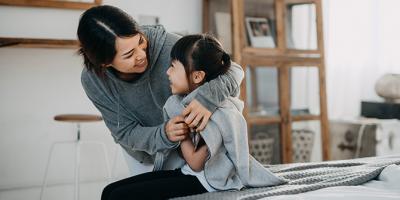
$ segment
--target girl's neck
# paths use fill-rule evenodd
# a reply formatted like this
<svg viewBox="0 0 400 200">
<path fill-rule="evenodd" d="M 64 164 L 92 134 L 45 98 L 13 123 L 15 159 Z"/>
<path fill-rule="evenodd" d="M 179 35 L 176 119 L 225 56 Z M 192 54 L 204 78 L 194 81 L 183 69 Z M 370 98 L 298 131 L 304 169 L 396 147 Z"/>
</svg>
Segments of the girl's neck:
<svg viewBox="0 0 400 200">
<path fill-rule="evenodd" d="M 202 85 L 200 84 L 189 84 L 189 90 L 187 94 L 185 96 L 189 94 L 195 90 Z"/>
</svg>

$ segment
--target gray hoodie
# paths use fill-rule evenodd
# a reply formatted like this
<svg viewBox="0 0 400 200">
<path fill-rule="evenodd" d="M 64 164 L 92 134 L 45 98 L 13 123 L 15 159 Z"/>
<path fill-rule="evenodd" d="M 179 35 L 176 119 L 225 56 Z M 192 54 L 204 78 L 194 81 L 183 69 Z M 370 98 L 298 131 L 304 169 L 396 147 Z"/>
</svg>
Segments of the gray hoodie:
<svg viewBox="0 0 400 200">
<path fill-rule="evenodd" d="M 218 190 L 239 190 L 245 187 L 261 187 L 278 185 L 287 182 L 280 178 L 264 167 L 249 154 L 247 128 L 247 124 L 242 114 L 243 106 L 243 102 L 236 97 L 230 97 L 222 103 L 213 114 L 205 129 L 200 133 L 208 148 L 210 155 L 204 166 L 204 172 L 207 182 L 214 188 Z M 198 92 L 197 89 L 184 98 L 181 96 L 175 95 L 170 97 L 164 106 L 164 116 L 166 120 L 178 115 L 184 108 L 195 96 Z M 173 150 L 168 150 L 158 153 L 156 157 L 160 157 L 155 164 L 155 168 L 166 170 L 182 167 L 186 162 L 178 155 L 176 148 Z"/>
<path fill-rule="evenodd" d="M 111 71 L 107 69 L 105 80 L 98 76 L 94 72 L 83 69 L 81 77 L 81 82 L 86 93 L 89 98 L 101 113 L 106 125 L 110 130 L 115 141 L 121 145 L 128 153 L 137 160 L 144 163 L 153 163 L 154 161 L 156 152 L 167 149 L 176 148 L 178 144 L 168 140 L 164 130 L 165 123 L 163 119 L 162 110 L 163 105 L 171 94 L 170 85 L 166 72 L 170 64 L 170 52 L 172 47 L 179 38 L 177 35 L 167 33 L 162 26 L 143 26 L 142 30 L 149 41 L 149 55 L 150 60 L 148 68 L 139 78 L 133 82 L 128 82 L 121 80 Z M 227 74 L 219 77 L 201 87 L 198 94 L 195 99 L 211 111 L 214 111 L 219 104 L 229 96 L 235 95 L 239 93 L 239 86 L 245 74 L 239 65 L 233 63 L 231 68 Z"/>
</svg>

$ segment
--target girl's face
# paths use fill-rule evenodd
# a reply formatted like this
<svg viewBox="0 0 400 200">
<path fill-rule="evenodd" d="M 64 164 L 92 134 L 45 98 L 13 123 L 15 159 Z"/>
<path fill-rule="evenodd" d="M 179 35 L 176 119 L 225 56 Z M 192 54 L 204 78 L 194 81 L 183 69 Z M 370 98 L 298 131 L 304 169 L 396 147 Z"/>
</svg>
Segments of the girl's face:
<svg viewBox="0 0 400 200">
<path fill-rule="evenodd" d="M 190 92 L 189 89 L 189 83 L 187 78 L 185 69 L 183 65 L 180 61 L 176 60 L 173 60 L 170 67 L 168 68 L 167 73 L 168 76 L 170 81 L 170 86 L 173 94 L 187 94 Z"/>
<path fill-rule="evenodd" d="M 115 42 L 116 54 L 111 64 L 106 67 L 113 67 L 118 71 L 124 73 L 142 73 L 146 70 L 148 65 L 146 52 L 147 46 L 147 42 L 141 34 L 136 35 L 131 37 L 117 37 Z"/>
</svg>

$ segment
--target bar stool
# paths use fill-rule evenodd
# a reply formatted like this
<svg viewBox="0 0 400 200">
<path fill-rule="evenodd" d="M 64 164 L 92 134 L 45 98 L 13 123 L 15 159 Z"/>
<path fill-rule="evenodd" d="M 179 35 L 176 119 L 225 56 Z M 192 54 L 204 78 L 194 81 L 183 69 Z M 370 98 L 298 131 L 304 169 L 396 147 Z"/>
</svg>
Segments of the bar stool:
<svg viewBox="0 0 400 200">
<path fill-rule="evenodd" d="M 81 123 L 95 122 L 102 121 L 102 117 L 97 115 L 81 114 L 64 114 L 60 115 L 56 115 L 54 118 L 55 121 L 65 122 L 72 123 L 76 123 L 77 127 L 77 139 L 73 141 L 62 141 L 54 142 L 51 146 L 49 155 L 47 161 L 43 183 L 41 188 L 40 199 L 42 200 L 44 194 L 44 190 L 47 185 L 48 171 L 50 163 L 55 146 L 62 144 L 74 144 L 76 149 L 75 162 L 75 169 L 74 173 L 75 177 L 74 181 L 75 183 L 75 187 L 74 191 L 75 191 L 74 199 L 77 200 L 79 199 L 79 177 L 81 145 L 86 144 L 92 144 L 99 145 L 104 153 L 104 157 L 106 164 L 106 169 L 108 174 L 108 180 L 110 180 L 111 176 L 108 157 L 105 144 L 101 142 L 93 141 L 81 141 L 81 131 L 80 127 Z"/>
</svg>

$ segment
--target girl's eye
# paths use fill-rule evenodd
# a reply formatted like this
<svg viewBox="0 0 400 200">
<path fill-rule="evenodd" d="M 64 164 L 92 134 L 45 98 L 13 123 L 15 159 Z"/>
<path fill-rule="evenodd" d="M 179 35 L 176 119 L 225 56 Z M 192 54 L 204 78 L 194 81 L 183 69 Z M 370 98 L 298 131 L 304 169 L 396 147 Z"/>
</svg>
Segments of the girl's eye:
<svg viewBox="0 0 400 200">
<path fill-rule="evenodd" d="M 132 57 L 133 55 L 133 53 L 128 56 L 124 58 L 127 59 L 128 59 Z"/>
</svg>

